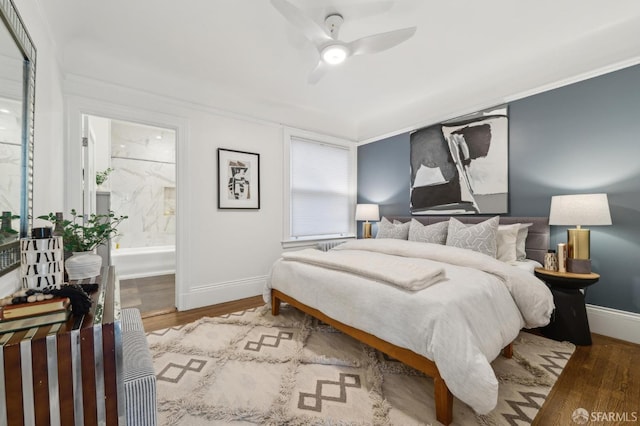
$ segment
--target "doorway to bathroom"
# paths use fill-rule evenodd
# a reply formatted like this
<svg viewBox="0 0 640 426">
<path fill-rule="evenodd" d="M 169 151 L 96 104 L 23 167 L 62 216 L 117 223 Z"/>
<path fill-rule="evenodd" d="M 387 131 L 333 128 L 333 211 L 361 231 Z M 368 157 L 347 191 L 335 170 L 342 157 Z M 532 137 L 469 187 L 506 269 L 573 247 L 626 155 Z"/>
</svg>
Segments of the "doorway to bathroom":
<svg viewBox="0 0 640 426">
<path fill-rule="evenodd" d="M 83 114 L 82 119 L 83 147 L 83 206 L 85 214 L 104 214 L 110 212 L 129 217 L 119 225 L 119 235 L 113 238 L 108 246 L 101 248 L 101 254 L 108 264 L 114 265 L 120 281 L 121 303 L 123 308 L 132 307 L 138 308 L 144 317 L 175 310 L 176 230 L 176 130 L 127 121 Z"/>
</svg>

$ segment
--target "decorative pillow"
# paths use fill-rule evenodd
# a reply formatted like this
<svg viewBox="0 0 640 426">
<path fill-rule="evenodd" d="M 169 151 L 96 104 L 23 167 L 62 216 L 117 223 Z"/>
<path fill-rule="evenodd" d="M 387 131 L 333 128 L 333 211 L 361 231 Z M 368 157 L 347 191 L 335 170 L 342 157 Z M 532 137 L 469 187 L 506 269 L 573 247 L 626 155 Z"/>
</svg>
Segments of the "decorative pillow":
<svg viewBox="0 0 640 426">
<path fill-rule="evenodd" d="M 518 230 L 516 245 L 516 260 L 521 261 L 526 259 L 525 243 L 528 235 L 528 228 L 534 224 L 530 223 L 520 223 L 519 232 Z"/>
<path fill-rule="evenodd" d="M 408 238 L 411 241 L 424 242 L 444 245 L 446 242 L 448 225 L 447 221 L 440 222 L 429 225 L 424 225 L 415 219 L 412 219 L 410 223 Z"/>
<path fill-rule="evenodd" d="M 515 224 L 503 225 L 499 225 L 496 242 L 497 248 L 496 258 L 504 262 L 513 262 L 517 260 L 517 238 L 520 228 L 520 222 Z"/>
<path fill-rule="evenodd" d="M 467 226 L 453 217 L 449 220 L 446 245 L 473 250 L 478 252 L 483 253 L 495 258 L 497 251 L 497 247 L 496 243 L 499 220 L 499 215 L 477 224 Z"/>
<path fill-rule="evenodd" d="M 382 217 L 382 218 L 378 225 L 378 230 L 376 238 L 387 238 L 402 239 L 406 240 L 408 237 L 410 222 L 402 223 L 395 224 L 390 222 L 386 217 Z"/>
</svg>

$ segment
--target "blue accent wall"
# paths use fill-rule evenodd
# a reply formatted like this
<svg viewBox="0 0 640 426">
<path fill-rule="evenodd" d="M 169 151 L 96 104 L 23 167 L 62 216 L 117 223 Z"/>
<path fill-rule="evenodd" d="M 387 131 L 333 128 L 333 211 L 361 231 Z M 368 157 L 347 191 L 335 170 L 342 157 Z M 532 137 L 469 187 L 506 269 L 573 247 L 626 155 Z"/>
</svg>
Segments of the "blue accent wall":
<svg viewBox="0 0 640 426">
<path fill-rule="evenodd" d="M 586 303 L 632 312 L 640 313 L 640 66 L 635 66 L 512 102 L 509 106 L 510 123 L 509 166 L 510 216 L 548 216 L 552 195 L 604 192 L 608 194 L 613 226 L 591 227 L 591 247 L 592 269 L 601 275 L 600 281 L 587 289 Z M 380 203 L 381 215 L 409 215 L 409 134 L 403 134 L 358 147 L 358 202 Z M 551 245 L 566 241 L 566 227 L 552 226 Z"/>
<path fill-rule="evenodd" d="M 402 134 L 373 143 L 360 146 L 358 150 L 358 171 L 357 175 L 358 187 L 357 203 L 379 203 L 380 215 L 408 215 L 408 209 L 410 200 L 409 191 L 410 186 L 409 179 L 410 168 L 409 163 L 409 134 Z M 373 234 L 377 233 L 377 224 L 373 222 Z M 361 237 L 362 230 L 359 224 L 357 237 Z"/>
</svg>

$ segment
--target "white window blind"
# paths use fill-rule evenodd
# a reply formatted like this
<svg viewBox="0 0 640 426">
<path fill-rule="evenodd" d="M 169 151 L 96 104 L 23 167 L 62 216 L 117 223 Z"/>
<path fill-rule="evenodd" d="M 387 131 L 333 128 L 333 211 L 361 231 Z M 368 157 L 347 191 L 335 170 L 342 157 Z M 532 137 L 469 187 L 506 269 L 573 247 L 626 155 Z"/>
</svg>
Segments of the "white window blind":
<svg viewBox="0 0 640 426">
<path fill-rule="evenodd" d="M 291 238 L 325 237 L 347 235 L 350 229 L 350 196 L 349 192 L 350 172 L 350 153 L 347 148 L 299 138 L 292 137 L 290 148 L 290 211 Z"/>
</svg>

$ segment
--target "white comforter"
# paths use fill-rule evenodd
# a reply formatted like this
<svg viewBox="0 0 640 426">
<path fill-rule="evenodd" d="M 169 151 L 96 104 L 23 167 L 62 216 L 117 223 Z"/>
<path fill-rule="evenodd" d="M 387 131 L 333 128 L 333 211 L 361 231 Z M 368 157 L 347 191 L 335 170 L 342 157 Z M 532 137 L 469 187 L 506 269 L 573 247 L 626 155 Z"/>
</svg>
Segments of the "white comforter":
<svg viewBox="0 0 640 426">
<path fill-rule="evenodd" d="M 389 239 L 352 240 L 339 246 L 333 250 L 361 250 L 422 259 L 426 262 L 436 263 L 444 268 L 446 279 L 419 291 L 409 291 L 348 272 L 282 259 L 275 262 L 265 289 L 264 300 L 270 303 L 270 289 L 274 288 L 308 305 L 345 324 L 367 332 L 398 346 L 407 348 L 434 361 L 452 394 L 481 414 L 490 412 L 497 404 L 498 383 L 490 364 L 500 353 L 501 349 L 513 341 L 522 327 L 535 327 L 547 324 L 554 306 L 552 296 L 546 285 L 528 272 L 475 252 L 448 246 Z"/>
</svg>

